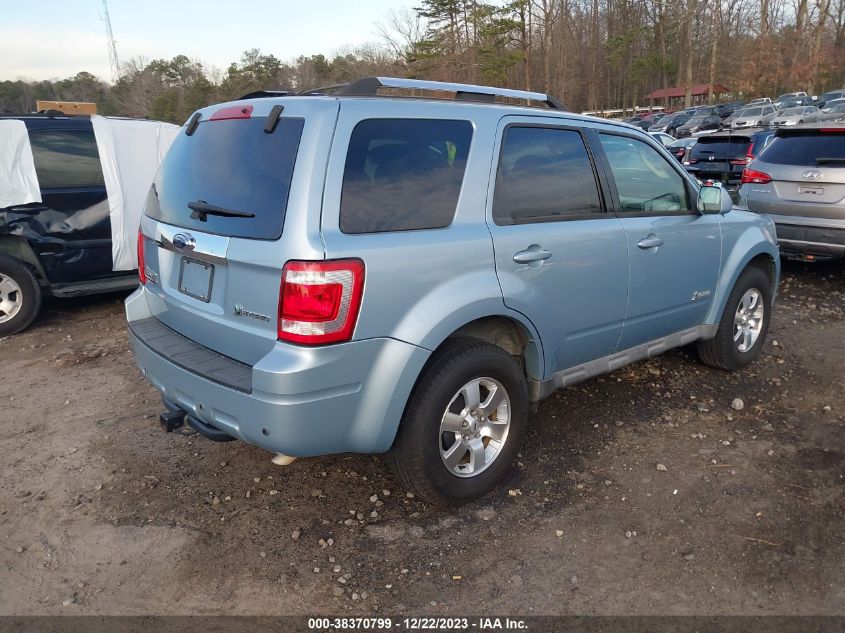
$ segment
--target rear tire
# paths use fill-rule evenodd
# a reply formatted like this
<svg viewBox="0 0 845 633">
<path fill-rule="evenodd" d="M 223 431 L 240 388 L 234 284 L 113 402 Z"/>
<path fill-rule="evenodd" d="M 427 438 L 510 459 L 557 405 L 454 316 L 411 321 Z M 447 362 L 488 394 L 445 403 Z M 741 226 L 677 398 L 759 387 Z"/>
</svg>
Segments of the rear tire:
<svg viewBox="0 0 845 633">
<path fill-rule="evenodd" d="M 739 277 L 727 301 L 716 335 L 713 339 L 699 342 L 697 347 L 700 358 L 706 365 L 731 371 L 738 370 L 755 360 L 760 353 L 765 342 L 771 318 L 772 296 L 771 286 L 768 278 L 762 270 L 753 266 L 745 269 Z"/>
<path fill-rule="evenodd" d="M 14 334 L 23 330 L 30 325 L 40 311 L 42 299 L 41 290 L 35 277 L 27 267 L 15 259 L 0 255 L 0 337 Z"/>
<path fill-rule="evenodd" d="M 424 369 L 410 397 L 395 440 L 387 458 L 399 482 L 423 500 L 437 504 L 461 504 L 482 496 L 497 484 L 509 470 L 528 421 L 529 403 L 526 379 L 520 363 L 503 349 L 481 340 L 465 338 L 448 341 Z"/>
</svg>

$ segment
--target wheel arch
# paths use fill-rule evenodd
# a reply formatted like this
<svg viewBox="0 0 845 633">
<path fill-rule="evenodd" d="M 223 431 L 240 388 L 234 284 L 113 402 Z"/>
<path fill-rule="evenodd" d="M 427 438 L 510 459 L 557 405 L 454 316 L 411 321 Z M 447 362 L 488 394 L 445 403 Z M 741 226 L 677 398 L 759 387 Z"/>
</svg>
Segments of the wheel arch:
<svg viewBox="0 0 845 633">
<path fill-rule="evenodd" d="M 779 281 L 780 273 L 780 257 L 776 246 L 768 241 L 760 242 L 746 250 L 741 239 L 728 257 L 723 269 L 723 273 L 717 285 L 714 300 L 705 323 L 718 324 L 721 320 L 727 301 L 733 288 L 742 272 L 750 266 L 761 269 L 769 280 L 773 299 L 774 299 Z"/>
<path fill-rule="evenodd" d="M 17 236 L 5 235 L 0 236 L 0 256 L 4 256 L 21 262 L 31 269 L 39 283 L 43 286 L 47 284 L 47 277 L 39 258 L 25 238 Z"/>
<path fill-rule="evenodd" d="M 451 324 L 447 333 L 439 335 L 432 346 L 425 346 L 432 351 L 410 380 L 402 380 L 402 387 L 396 390 L 389 408 L 391 412 L 382 431 L 378 450 L 386 450 L 393 444 L 406 408 L 420 379 L 433 361 L 443 349 L 457 338 L 474 338 L 486 341 L 498 346 L 510 354 L 518 358 L 528 379 L 541 379 L 544 371 L 544 361 L 541 342 L 535 327 L 528 319 L 519 313 L 509 314 L 504 310 L 480 315 Z"/>
<path fill-rule="evenodd" d="M 475 318 L 456 327 L 446 336 L 442 338 L 432 352 L 432 357 L 446 344 L 453 339 L 463 337 L 475 338 L 486 341 L 501 348 L 513 356 L 519 357 L 527 378 L 542 379 L 544 371 L 544 361 L 540 339 L 532 323 L 522 315 L 490 314 Z"/>
</svg>

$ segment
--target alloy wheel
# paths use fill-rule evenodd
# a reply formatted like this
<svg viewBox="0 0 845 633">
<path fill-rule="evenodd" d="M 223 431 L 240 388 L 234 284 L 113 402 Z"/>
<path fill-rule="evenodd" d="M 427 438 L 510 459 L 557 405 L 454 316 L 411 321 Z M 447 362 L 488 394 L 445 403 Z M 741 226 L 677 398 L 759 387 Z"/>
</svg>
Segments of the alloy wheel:
<svg viewBox="0 0 845 633">
<path fill-rule="evenodd" d="M 14 318 L 20 311 L 23 305 L 23 294 L 20 287 L 16 281 L 10 277 L 0 274 L 0 323 L 4 323 Z"/>
<path fill-rule="evenodd" d="M 765 315 L 765 309 L 760 291 L 752 287 L 744 293 L 737 307 L 734 320 L 734 343 L 738 351 L 743 353 L 749 351 L 756 343 L 763 328 L 763 322 Z"/>
<path fill-rule="evenodd" d="M 507 439 L 511 420 L 511 405 L 508 393 L 500 382 L 490 377 L 480 377 L 469 381 L 453 396 L 442 417 L 439 432 L 439 447 L 442 461 L 451 474 L 460 477 L 474 477 L 488 468 L 500 455 Z"/>
</svg>

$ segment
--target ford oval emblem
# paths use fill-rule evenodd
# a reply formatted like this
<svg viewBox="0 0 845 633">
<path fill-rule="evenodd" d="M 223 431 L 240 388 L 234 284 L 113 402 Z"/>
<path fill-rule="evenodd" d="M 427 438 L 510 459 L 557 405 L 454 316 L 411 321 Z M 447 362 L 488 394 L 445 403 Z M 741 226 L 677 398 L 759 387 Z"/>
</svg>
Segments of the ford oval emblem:
<svg viewBox="0 0 845 633">
<path fill-rule="evenodd" d="M 195 243 L 194 238 L 189 234 L 178 233 L 173 237 L 172 242 L 173 246 L 179 250 L 183 250 L 187 247 L 193 247 Z"/>
</svg>

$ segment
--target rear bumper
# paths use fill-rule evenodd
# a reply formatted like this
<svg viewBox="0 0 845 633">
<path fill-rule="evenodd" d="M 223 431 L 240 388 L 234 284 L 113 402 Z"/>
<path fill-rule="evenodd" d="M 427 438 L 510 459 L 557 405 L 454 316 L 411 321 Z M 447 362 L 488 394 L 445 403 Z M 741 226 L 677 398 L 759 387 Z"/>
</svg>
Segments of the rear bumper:
<svg viewBox="0 0 845 633">
<path fill-rule="evenodd" d="M 744 184 L 739 188 L 739 204 L 758 214 L 766 215 L 775 223 L 779 247 L 786 258 L 792 255 L 814 255 L 818 257 L 845 257 L 845 211 L 841 212 L 842 217 L 820 217 L 820 207 L 803 203 L 786 201 L 773 197 L 771 191 L 754 192 L 755 185 Z M 830 215 L 837 215 L 829 210 L 838 208 L 831 205 L 825 205 L 823 211 Z"/>
<path fill-rule="evenodd" d="M 430 352 L 395 339 L 379 338 L 315 348 L 302 347 L 280 343 L 253 367 L 245 366 L 251 374 L 247 380 L 225 362 L 237 363 L 204 348 L 185 349 L 185 337 L 181 345 L 159 345 L 137 324 L 151 319 L 143 287 L 126 300 L 131 341 L 137 364 L 146 377 L 168 401 L 200 420 L 232 436 L 270 451 L 300 457 L 343 452 L 384 452 L 390 447 L 411 390 Z M 208 354 L 220 357 L 224 372 L 216 371 Z"/>
<path fill-rule="evenodd" d="M 779 245 L 784 255 L 788 257 L 792 254 L 834 258 L 845 257 L 845 229 L 804 226 L 780 223 L 776 223 L 776 227 Z"/>
<path fill-rule="evenodd" d="M 795 215 L 781 215 L 769 213 L 764 213 L 775 222 L 778 242 L 780 248 L 785 257 L 792 255 L 813 255 L 819 257 L 845 257 L 845 219 L 840 220 L 821 218 L 815 218 L 808 215 L 800 215 L 800 205 L 794 205 Z M 757 206 L 754 200 L 743 199 L 749 207 Z M 746 185 L 740 190 L 741 198 L 744 191 Z"/>
</svg>

